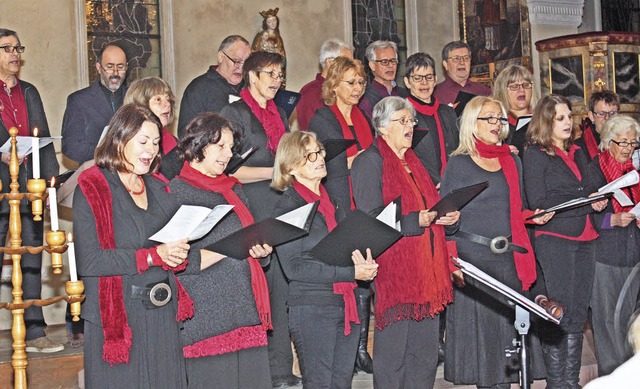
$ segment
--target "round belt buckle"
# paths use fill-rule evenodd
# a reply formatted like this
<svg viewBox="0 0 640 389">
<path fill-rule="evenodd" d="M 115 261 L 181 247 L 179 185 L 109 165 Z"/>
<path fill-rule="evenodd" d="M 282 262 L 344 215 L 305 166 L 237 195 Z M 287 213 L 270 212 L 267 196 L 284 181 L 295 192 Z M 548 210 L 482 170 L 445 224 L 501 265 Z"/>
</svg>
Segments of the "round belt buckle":
<svg viewBox="0 0 640 389">
<path fill-rule="evenodd" d="M 509 242 L 507 238 L 503 236 L 499 236 L 492 239 L 490 245 L 492 252 L 499 254 L 505 253 L 508 249 L 509 246 Z"/>
<path fill-rule="evenodd" d="M 167 304 L 171 300 L 172 294 L 171 288 L 168 284 L 164 283 L 158 283 L 152 287 L 150 291 L 149 298 L 152 304 L 157 307 L 161 307 Z"/>
</svg>

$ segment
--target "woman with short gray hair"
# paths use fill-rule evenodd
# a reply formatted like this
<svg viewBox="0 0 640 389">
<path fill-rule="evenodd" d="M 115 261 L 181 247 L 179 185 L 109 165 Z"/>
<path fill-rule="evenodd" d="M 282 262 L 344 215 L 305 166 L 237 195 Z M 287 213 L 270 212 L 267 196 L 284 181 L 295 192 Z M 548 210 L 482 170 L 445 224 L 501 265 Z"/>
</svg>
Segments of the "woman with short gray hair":
<svg viewBox="0 0 640 389">
<path fill-rule="evenodd" d="M 374 364 L 374 382 L 376 387 L 388 389 L 404 387 L 405 383 L 419 383 L 430 389 L 434 383 L 438 359 L 439 329 L 439 314 L 453 298 L 445 236 L 445 227 L 457 224 L 460 212 L 450 212 L 435 221 L 437 213 L 428 209 L 441 199 L 424 166 L 411 148 L 416 113 L 411 103 L 399 97 L 388 97 L 381 100 L 373 109 L 373 123 L 377 133 L 376 141 L 355 159 L 352 168 L 352 176 L 354 195 L 357 208 L 372 215 L 378 215 L 387 204 L 400 197 L 402 213 L 401 222 L 403 238 L 378 257 L 379 273 L 375 281 L 376 297 L 375 301 Z"/>
<path fill-rule="evenodd" d="M 640 260 L 640 231 L 637 217 L 630 211 L 632 207 L 620 204 L 616 198 L 612 198 L 603 213 L 593 214 L 595 226 L 601 236 L 595 241 L 595 275 L 591 300 L 592 320 L 599 376 L 609 374 L 632 355 L 619 353 L 615 346 L 624 340 L 623 335 L 615 332 L 613 321 L 618 296 L 629 273 Z M 600 152 L 589 165 L 588 173 L 595 187 L 600 187 L 633 170 L 632 157 L 633 151 L 639 145 L 640 127 L 637 121 L 626 115 L 617 115 L 606 122 L 600 134 Z M 637 293 L 630 293 L 634 298 L 623 302 L 621 314 L 622 323 L 626 323 L 633 312 Z M 634 204 L 640 202 L 640 183 L 622 190 Z"/>
</svg>

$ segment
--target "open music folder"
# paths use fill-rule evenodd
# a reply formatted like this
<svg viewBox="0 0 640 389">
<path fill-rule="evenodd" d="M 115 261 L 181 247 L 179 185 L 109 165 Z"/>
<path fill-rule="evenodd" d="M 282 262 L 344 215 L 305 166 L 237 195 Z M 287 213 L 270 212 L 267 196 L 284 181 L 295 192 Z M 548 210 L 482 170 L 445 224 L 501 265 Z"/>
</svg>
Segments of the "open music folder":
<svg viewBox="0 0 640 389">
<path fill-rule="evenodd" d="M 435 204 L 429 211 L 437 211 L 438 213 L 434 221 L 440 218 L 450 212 L 458 211 L 489 186 L 488 180 L 480 183 L 461 188 L 456 189 L 452 191 Z"/>
</svg>

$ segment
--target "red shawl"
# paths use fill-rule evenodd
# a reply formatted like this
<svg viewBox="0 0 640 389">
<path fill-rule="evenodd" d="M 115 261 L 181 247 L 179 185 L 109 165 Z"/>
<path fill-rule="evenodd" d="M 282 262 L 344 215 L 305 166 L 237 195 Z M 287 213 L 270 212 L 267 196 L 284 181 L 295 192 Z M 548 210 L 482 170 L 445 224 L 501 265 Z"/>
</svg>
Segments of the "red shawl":
<svg viewBox="0 0 640 389">
<path fill-rule="evenodd" d="M 609 183 L 629 172 L 635 169 L 631 158 L 624 164 L 616 161 L 608 151 L 605 151 L 599 154 L 599 165 L 608 183 Z M 628 195 L 630 195 L 631 200 L 635 203 L 640 201 L 640 184 L 635 184 L 633 186 L 621 189 Z M 613 197 L 613 205 L 615 213 L 628 212 L 631 210 L 632 206 L 624 207 Z"/>
<path fill-rule="evenodd" d="M 322 214 L 325 219 L 329 233 L 338 225 L 335 217 L 335 208 L 331 201 L 325 188 L 320 184 L 321 195 L 319 196 L 299 182 L 294 181 L 293 189 L 308 203 L 319 201 L 318 211 Z M 351 321 L 360 325 L 357 309 L 354 290 L 357 285 L 356 282 L 333 282 L 334 294 L 343 294 L 344 308 L 344 336 L 350 335 L 351 330 Z"/>
<path fill-rule="evenodd" d="M 438 112 L 438 109 L 440 104 L 438 100 L 434 97 L 432 97 L 434 102 L 433 107 L 426 104 L 422 104 L 416 100 L 411 96 L 409 96 L 408 99 L 412 104 L 417 111 L 422 114 L 426 116 L 434 117 L 436 124 L 438 135 L 439 140 L 440 156 L 441 163 L 440 176 L 444 175 L 444 171 L 447 163 L 447 156 L 442 125 Z"/>
<path fill-rule="evenodd" d="M 379 271 L 375 281 L 376 295 L 375 324 L 380 331 L 388 325 L 401 320 L 413 319 L 418 321 L 441 312 L 447 304 L 453 301 L 453 292 L 448 267 L 448 256 L 443 225 L 432 224 L 430 228 L 426 228 L 422 234 L 417 236 L 405 236 L 378 257 Z M 382 171 L 382 192 L 385 205 L 401 195 L 403 215 L 427 209 L 439 200 L 439 195 L 425 168 L 412 150 L 408 149 L 405 154 L 406 165 L 412 170 L 412 176 L 406 171 L 401 161 L 382 138 L 378 137 L 376 141 L 383 160 Z"/>
<path fill-rule="evenodd" d="M 99 303 L 104 335 L 103 359 L 112 365 L 123 363 L 129 363 L 129 355 L 132 342 L 132 333 L 128 323 L 124 302 L 124 294 L 121 276 L 101 276 L 99 280 Z M 111 250 L 116 249 L 113 221 L 112 199 L 110 187 L 104 176 L 97 166 L 93 166 L 85 171 L 79 176 L 78 183 L 94 215 L 99 243 L 103 250 Z M 177 321 L 185 320 L 193 316 L 193 303 L 181 284 L 177 281 L 178 295 L 178 304 Z M 139 274 L 148 269 L 147 257 L 151 255 L 154 265 L 169 269 L 162 261 L 154 248 L 136 250 L 136 261 Z M 187 260 L 183 264 L 170 270 L 181 271 L 187 266 Z"/>
<path fill-rule="evenodd" d="M 266 109 L 262 108 L 250 93 L 249 89 L 244 89 L 240 92 L 240 96 L 244 102 L 248 105 L 252 112 L 258 119 L 264 128 L 267 138 L 267 143 L 266 147 L 271 150 L 271 154 L 275 155 L 280 139 L 285 133 L 285 127 L 275 102 L 272 99 L 267 101 Z"/>
<path fill-rule="evenodd" d="M 166 127 L 165 126 L 162 130 L 162 136 L 161 147 L 163 155 L 167 154 L 177 146 L 177 141 L 175 137 L 170 133 Z"/>
<path fill-rule="evenodd" d="M 516 163 L 511 154 L 509 145 L 503 144 L 499 146 L 495 145 L 489 145 L 477 139 L 475 145 L 479 155 L 484 158 L 498 158 L 503 173 L 506 179 L 509 190 L 510 218 L 510 223 L 513 243 L 528 250 L 526 254 L 517 252 L 513 252 L 515 265 L 519 280 L 521 281 L 523 290 L 528 290 L 537 278 L 535 264 L 535 259 L 532 246 L 526 230 L 523 218 L 522 202 L 519 177 Z"/>
<path fill-rule="evenodd" d="M 591 160 L 600 152 L 598 143 L 595 137 L 594 131 L 595 131 L 594 127 L 586 117 L 580 126 L 582 130 L 582 136 L 587 150 L 586 150 Z"/>
<path fill-rule="evenodd" d="M 512 115 L 509 112 L 508 117 L 508 124 L 515 127 L 517 124 L 517 118 Z"/>
<path fill-rule="evenodd" d="M 352 108 L 350 117 L 352 121 L 356 138 L 355 138 L 344 117 L 336 104 L 329 107 L 340 124 L 344 140 L 345 139 L 356 139 L 358 143 L 351 146 L 347 149 L 347 157 L 354 156 L 359 150 L 363 150 L 369 147 L 373 141 L 373 136 L 368 121 L 357 106 L 353 106 Z"/>
<path fill-rule="evenodd" d="M 192 167 L 188 162 L 184 162 L 183 167 L 178 177 L 192 186 L 197 188 L 222 194 L 225 199 L 229 204 L 234 206 L 233 210 L 239 218 L 243 227 L 245 227 L 254 223 L 254 219 L 247 207 L 232 189 L 236 185 L 240 185 L 239 181 L 235 178 L 223 174 L 215 178 L 205 175 Z M 267 282 L 261 266 L 256 258 L 247 257 L 250 269 L 252 289 L 260 319 L 265 330 L 272 329 L 271 316 L 271 310 Z"/>
</svg>

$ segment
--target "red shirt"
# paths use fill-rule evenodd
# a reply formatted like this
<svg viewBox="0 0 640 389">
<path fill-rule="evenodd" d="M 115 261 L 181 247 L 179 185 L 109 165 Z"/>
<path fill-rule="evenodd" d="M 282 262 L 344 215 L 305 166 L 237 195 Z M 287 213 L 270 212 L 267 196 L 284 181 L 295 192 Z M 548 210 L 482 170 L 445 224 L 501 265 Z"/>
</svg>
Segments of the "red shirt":
<svg viewBox="0 0 640 389">
<path fill-rule="evenodd" d="M 11 127 L 17 127 L 19 131 L 18 135 L 23 136 L 28 136 L 32 135 L 29 126 L 27 107 L 25 98 L 19 82 L 17 82 L 15 86 L 9 89 L 7 85 L 4 82 L 0 82 L 2 89 L 0 92 L 0 118 L 8 131 Z"/>
<path fill-rule="evenodd" d="M 301 130 L 307 130 L 311 119 L 318 108 L 324 106 L 324 102 L 322 96 L 322 85 L 325 80 L 319 72 L 315 79 L 304 86 L 300 91 L 301 97 L 296 107 L 297 119 Z"/>
<path fill-rule="evenodd" d="M 445 80 L 441 83 L 437 85 L 434 91 L 433 96 L 438 99 L 440 103 L 448 105 L 454 103 L 458 94 L 461 90 L 475 95 L 488 96 L 492 93 L 491 89 L 482 84 L 468 80 L 464 86 L 464 87 L 445 75 Z"/>
</svg>

